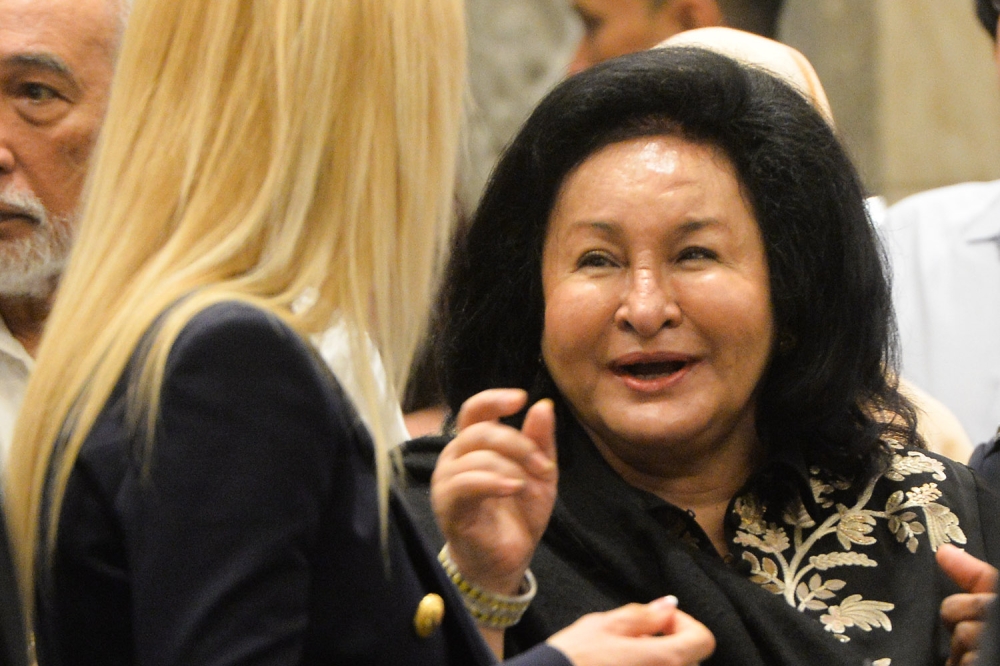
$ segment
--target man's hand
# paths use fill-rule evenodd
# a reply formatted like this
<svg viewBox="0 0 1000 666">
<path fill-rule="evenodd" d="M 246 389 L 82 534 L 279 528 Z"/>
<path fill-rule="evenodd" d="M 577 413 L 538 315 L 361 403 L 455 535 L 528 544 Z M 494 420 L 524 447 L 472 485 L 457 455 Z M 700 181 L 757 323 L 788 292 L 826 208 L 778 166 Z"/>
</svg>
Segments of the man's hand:
<svg viewBox="0 0 1000 666">
<path fill-rule="evenodd" d="M 950 544 L 944 544 L 937 550 L 937 561 L 942 570 L 965 592 L 952 595 L 944 599 L 941 606 L 941 617 L 952 634 L 951 652 L 946 666 L 959 666 L 974 663 L 988 608 L 996 596 L 994 592 L 998 575 L 997 569 Z"/>
</svg>

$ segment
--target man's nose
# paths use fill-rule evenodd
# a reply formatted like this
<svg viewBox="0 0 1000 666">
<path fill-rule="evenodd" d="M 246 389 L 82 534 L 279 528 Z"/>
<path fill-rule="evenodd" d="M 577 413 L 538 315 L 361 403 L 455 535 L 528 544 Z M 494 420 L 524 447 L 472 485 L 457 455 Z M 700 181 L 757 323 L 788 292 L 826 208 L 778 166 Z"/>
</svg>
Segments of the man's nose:
<svg viewBox="0 0 1000 666">
<path fill-rule="evenodd" d="M 13 149 L 13 139 L 10 129 L 0 113 L 0 174 L 5 174 L 10 173 L 14 170 L 16 163 L 15 153 Z"/>
</svg>

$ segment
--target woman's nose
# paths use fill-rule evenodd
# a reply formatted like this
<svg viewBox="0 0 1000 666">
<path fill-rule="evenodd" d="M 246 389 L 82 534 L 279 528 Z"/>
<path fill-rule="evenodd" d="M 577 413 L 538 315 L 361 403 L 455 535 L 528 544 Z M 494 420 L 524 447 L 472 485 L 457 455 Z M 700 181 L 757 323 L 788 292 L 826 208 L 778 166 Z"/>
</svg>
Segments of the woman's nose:
<svg viewBox="0 0 1000 666">
<path fill-rule="evenodd" d="M 653 275 L 651 271 L 643 271 L 635 274 L 630 281 L 629 287 L 623 298 L 615 318 L 618 325 L 634 331 L 644 337 L 654 336 L 663 328 L 675 327 L 680 323 L 682 314 L 675 295 L 668 279 Z"/>
</svg>

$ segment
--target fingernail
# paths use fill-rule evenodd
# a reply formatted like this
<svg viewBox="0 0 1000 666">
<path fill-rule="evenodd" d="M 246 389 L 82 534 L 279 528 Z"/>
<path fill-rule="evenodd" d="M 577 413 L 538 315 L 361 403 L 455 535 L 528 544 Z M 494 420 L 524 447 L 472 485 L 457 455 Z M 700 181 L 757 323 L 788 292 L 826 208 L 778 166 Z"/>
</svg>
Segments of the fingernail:
<svg viewBox="0 0 1000 666">
<path fill-rule="evenodd" d="M 555 462 L 548 457 L 541 453 L 533 453 L 530 457 L 530 462 L 533 472 L 537 474 L 542 474 L 550 472 L 555 468 Z"/>
<path fill-rule="evenodd" d="M 668 608 L 676 608 L 678 605 L 678 600 L 676 596 L 672 595 L 668 595 L 655 600 L 653 602 L 657 607 Z"/>
</svg>

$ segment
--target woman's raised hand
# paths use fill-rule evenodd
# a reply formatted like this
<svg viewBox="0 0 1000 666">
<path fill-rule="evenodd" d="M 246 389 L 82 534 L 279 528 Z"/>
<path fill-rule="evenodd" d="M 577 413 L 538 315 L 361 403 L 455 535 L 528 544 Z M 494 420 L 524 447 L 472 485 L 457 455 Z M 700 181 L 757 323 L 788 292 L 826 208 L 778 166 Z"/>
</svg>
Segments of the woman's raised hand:
<svg viewBox="0 0 1000 666">
<path fill-rule="evenodd" d="M 457 417 L 458 435 L 442 451 L 431 480 L 431 501 L 439 524 L 448 543 L 451 557 L 465 578 L 482 588 L 499 594 L 515 594 L 549 519 L 555 499 L 558 474 L 556 463 L 553 404 L 548 400 L 539 401 L 528 410 L 521 430 L 499 423 L 498 419 L 517 413 L 526 404 L 527 394 L 520 389 L 490 389 L 475 395 L 464 403 Z"/>
</svg>

